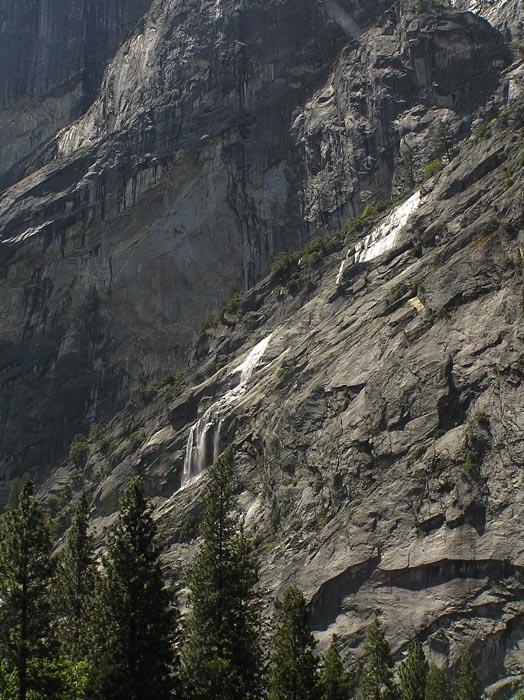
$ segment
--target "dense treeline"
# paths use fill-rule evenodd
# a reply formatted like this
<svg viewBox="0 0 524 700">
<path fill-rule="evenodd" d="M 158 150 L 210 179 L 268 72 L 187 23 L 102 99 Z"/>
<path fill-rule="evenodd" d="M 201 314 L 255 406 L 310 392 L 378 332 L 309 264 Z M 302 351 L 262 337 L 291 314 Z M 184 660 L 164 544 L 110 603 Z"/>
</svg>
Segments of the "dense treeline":
<svg viewBox="0 0 524 700">
<path fill-rule="evenodd" d="M 372 621 L 359 663 L 349 670 L 344 669 L 335 635 L 325 655 L 319 656 L 308 624 L 309 608 L 299 588 L 289 587 L 277 607 L 271 625 L 266 622 L 253 547 L 233 513 L 233 482 L 230 455 L 226 454 L 209 472 L 199 551 L 188 577 L 189 611 L 181 620 L 175 599 L 164 579 L 161 556 L 155 523 L 140 480 L 132 480 L 122 498 L 117 519 L 107 531 L 103 555 L 96 554 L 94 541 L 88 530 L 88 503 L 84 496 L 77 505 L 74 521 L 58 554 L 53 556 L 53 531 L 29 484 L 24 487 L 14 508 L 5 513 L 0 524 L 0 699 L 61 700 L 104 699 L 159 700 L 175 698 L 226 700 L 265 698 L 272 700 L 393 700 L 477 700 L 482 696 L 471 652 L 465 652 L 454 688 L 439 668 L 428 666 L 420 641 L 412 640 L 405 658 L 394 677 L 391 652 L 378 616 Z"/>
</svg>

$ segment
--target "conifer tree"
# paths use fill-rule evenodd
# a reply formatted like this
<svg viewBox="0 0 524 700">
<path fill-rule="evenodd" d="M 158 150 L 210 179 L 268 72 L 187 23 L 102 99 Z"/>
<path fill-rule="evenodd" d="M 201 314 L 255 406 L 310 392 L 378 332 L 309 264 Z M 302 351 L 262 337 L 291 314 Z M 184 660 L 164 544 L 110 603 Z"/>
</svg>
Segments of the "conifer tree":
<svg viewBox="0 0 524 700">
<path fill-rule="evenodd" d="M 426 679 L 428 674 L 429 668 L 421 642 L 415 639 L 409 645 L 407 657 L 401 665 L 399 669 L 399 688 L 400 700 L 425 700 Z"/>
<path fill-rule="evenodd" d="M 98 690 L 102 698 L 117 700 L 163 700 L 172 696 L 175 622 L 171 596 L 165 586 L 161 569 L 161 553 L 149 503 L 145 497 L 141 480 L 133 479 L 121 499 L 118 518 L 107 533 L 107 553 L 103 560 L 103 573 L 98 589 L 98 601 L 95 623 L 99 625 L 100 637 L 98 641 L 100 648 Z"/>
<path fill-rule="evenodd" d="M 219 700 L 229 700 L 259 698 L 262 693 L 262 667 L 260 607 L 254 590 L 258 577 L 251 546 L 232 514 L 233 500 L 233 486 L 231 452 L 227 451 L 208 472 L 208 489 L 204 505 L 204 515 L 200 530 L 202 542 L 189 578 L 191 612 L 186 627 L 186 638 L 183 653 L 184 677 L 192 697 Z"/>
<path fill-rule="evenodd" d="M 385 698 L 395 697 L 395 687 L 393 683 L 391 670 L 393 663 L 389 644 L 385 637 L 383 629 L 377 615 L 374 620 L 369 630 L 364 647 L 364 652 L 360 662 L 357 697 L 363 700 L 381 700 Z"/>
<path fill-rule="evenodd" d="M 341 658 L 337 646 L 337 636 L 333 635 L 330 645 L 324 656 L 320 676 L 320 683 L 322 694 L 322 700 L 348 700 L 349 696 L 349 682 L 348 675 L 344 670 Z"/>
<path fill-rule="evenodd" d="M 447 678 L 442 670 L 435 666 L 431 666 L 427 675 L 425 695 L 425 700 L 451 700 L 451 695 Z"/>
<path fill-rule="evenodd" d="M 76 661 L 88 658 L 90 654 L 89 618 L 92 612 L 96 573 L 93 538 L 88 533 L 88 500 L 84 493 L 77 505 L 72 525 L 69 531 L 66 544 L 60 556 L 58 564 L 54 600 L 58 631 L 58 639 L 63 656 Z"/>
<path fill-rule="evenodd" d="M 456 700 L 481 700 L 482 694 L 477 668 L 474 663 L 472 649 L 467 649 L 461 658 L 460 667 L 456 682 L 455 693 Z"/>
<path fill-rule="evenodd" d="M 32 686 L 31 665 L 36 659 L 44 659 L 50 655 L 49 627 L 50 623 L 50 606 L 49 591 L 52 578 L 51 543 L 50 527 L 44 518 L 42 509 L 34 497 L 32 484 L 28 483 L 22 489 L 16 506 L 5 513 L 0 520 L 0 609 L 0 652 L 2 657 L 16 673 L 18 700 L 25 700 Z"/>
<path fill-rule="evenodd" d="M 293 586 L 286 590 L 283 601 L 276 613 L 276 632 L 273 639 L 271 657 L 271 679 L 269 696 L 270 700 L 317 700 L 320 694 L 317 660 L 314 653 L 316 642 L 310 631 L 308 622 L 309 616 L 308 606 L 301 591 L 297 587 Z"/>
</svg>

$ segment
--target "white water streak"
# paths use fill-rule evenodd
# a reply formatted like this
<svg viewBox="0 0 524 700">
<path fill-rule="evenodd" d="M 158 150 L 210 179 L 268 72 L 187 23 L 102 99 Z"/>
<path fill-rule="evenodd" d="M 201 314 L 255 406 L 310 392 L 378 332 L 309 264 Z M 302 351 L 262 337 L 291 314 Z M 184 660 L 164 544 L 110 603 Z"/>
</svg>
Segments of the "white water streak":
<svg viewBox="0 0 524 700">
<path fill-rule="evenodd" d="M 341 263 L 338 274 L 337 273 L 336 283 L 337 288 L 341 282 L 343 275 L 347 262 L 347 258 L 344 258 Z"/>
<path fill-rule="evenodd" d="M 421 196 L 420 189 L 402 204 L 397 207 L 367 236 L 355 246 L 355 262 L 365 262 L 373 259 L 394 248 L 399 234 L 406 224 L 413 213 L 419 207 Z"/>
<path fill-rule="evenodd" d="M 247 385 L 254 370 L 260 361 L 274 333 L 272 333 L 254 347 L 243 362 L 233 370 L 230 374 L 240 374 L 240 379 L 237 385 L 225 393 L 222 397 L 212 404 L 190 429 L 186 449 L 182 478 L 181 489 L 196 480 L 208 466 L 216 461 L 220 453 L 220 436 L 225 417 L 231 406 L 240 400 L 247 390 Z"/>
</svg>

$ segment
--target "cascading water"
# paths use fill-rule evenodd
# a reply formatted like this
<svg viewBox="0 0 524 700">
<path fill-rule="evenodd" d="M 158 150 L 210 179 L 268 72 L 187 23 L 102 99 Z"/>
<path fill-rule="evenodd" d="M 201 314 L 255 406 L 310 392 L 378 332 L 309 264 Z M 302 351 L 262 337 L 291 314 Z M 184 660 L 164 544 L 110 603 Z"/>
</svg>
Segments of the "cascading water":
<svg viewBox="0 0 524 700">
<path fill-rule="evenodd" d="M 393 210 L 378 227 L 355 246 L 355 262 L 365 262 L 373 259 L 393 248 L 396 242 L 397 237 L 403 227 L 405 226 L 413 212 L 417 209 L 420 203 L 421 195 L 420 190 L 418 190 L 402 204 Z"/>
<path fill-rule="evenodd" d="M 182 478 L 181 487 L 187 486 L 191 482 L 198 478 L 205 468 L 216 461 L 220 452 L 220 435 L 224 420 L 231 406 L 240 400 L 247 390 L 247 385 L 254 370 L 264 354 L 273 335 L 273 332 L 254 347 L 243 362 L 230 373 L 240 375 L 239 383 L 209 407 L 190 429 L 186 449 Z"/>
</svg>

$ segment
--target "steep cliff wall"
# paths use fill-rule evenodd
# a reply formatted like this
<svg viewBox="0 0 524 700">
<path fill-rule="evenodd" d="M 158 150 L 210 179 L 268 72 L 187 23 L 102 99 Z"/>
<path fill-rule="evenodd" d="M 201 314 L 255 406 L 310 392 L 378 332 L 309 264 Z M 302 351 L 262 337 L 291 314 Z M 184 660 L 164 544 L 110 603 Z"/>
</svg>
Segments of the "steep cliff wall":
<svg viewBox="0 0 524 700">
<path fill-rule="evenodd" d="M 67 443 L 83 418 L 91 419 L 126 395 L 130 385 L 162 368 L 175 367 L 185 360 L 198 322 L 236 285 L 244 287 L 258 276 L 278 250 L 298 247 L 308 235 L 298 196 L 301 173 L 291 131 L 294 113 L 325 79 L 341 47 L 350 39 L 324 2 L 192 2 L 155 2 L 135 34 L 122 46 L 106 71 L 98 96 L 84 117 L 64 129 L 27 168 L 28 175 L 1 195 L 2 226 L 0 250 L 3 325 L 0 334 L 4 385 L 0 409 L 4 456 L 15 468 L 48 462 Z M 350 12 L 354 27 L 364 28 L 379 13 L 381 4 L 346 0 L 336 12 Z"/>
<path fill-rule="evenodd" d="M 511 37 L 517 42 L 521 42 L 524 36 L 524 8 L 521 0 L 454 0 L 453 4 L 457 7 L 475 12 L 486 18 L 491 24 Z"/>
<path fill-rule="evenodd" d="M 15 181 L 23 171 L 23 161 L 60 130 L 84 112 L 96 95 L 106 65 L 124 39 L 130 35 L 150 4 L 150 0 L 38 0 L 0 0 L 0 139 L 2 143 L 0 154 L 0 186 Z"/>
<path fill-rule="evenodd" d="M 12 184 L 0 193 L 0 379 L 1 503 L 6 503 L 19 475 L 33 475 L 64 525 L 77 492 L 89 489 L 97 532 L 113 517 L 123 484 L 134 474 L 143 475 L 156 504 L 175 578 L 192 556 L 205 469 L 226 443 L 233 443 L 239 481 L 238 504 L 258 542 L 264 584 L 275 593 L 296 580 L 313 602 L 313 623 L 321 643 L 337 630 L 348 659 L 357 655 L 374 607 L 383 608 L 397 659 L 414 629 L 425 641 L 433 659 L 455 661 L 464 644 L 476 639 L 486 684 L 516 676 L 522 663 L 522 424 L 522 97 L 523 71 L 498 32 L 472 13 L 440 9 L 418 13 L 371 0 L 183 0 L 155 0 L 116 17 L 107 3 L 94 20 L 110 27 L 97 46 L 79 37 L 80 17 L 93 2 L 64 7 L 74 60 L 63 66 L 57 58 L 58 4 L 1 4 L 14 47 L 28 9 L 39 7 L 45 22 L 28 21 L 29 35 L 48 37 L 3 76 L 4 115 L 18 144 L 5 157 Z M 277 253 L 302 247 L 314 233 L 325 234 L 298 257 L 281 258 L 275 269 L 193 342 L 198 323 L 236 287 L 251 288 Z M 187 367 L 190 355 L 193 363 L 180 387 L 175 379 L 140 393 L 107 426 L 105 422 L 132 387 L 168 368 Z M 87 462 L 55 467 L 75 432 L 91 427 Z M 28 125 L 57 93 L 59 106 L 31 143 L 25 133 Z M 399 195 L 381 216 L 376 201 Z M 359 221 L 331 237 L 333 230 L 358 215 Z"/>
</svg>

